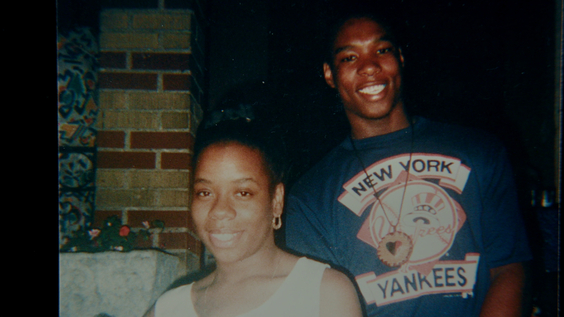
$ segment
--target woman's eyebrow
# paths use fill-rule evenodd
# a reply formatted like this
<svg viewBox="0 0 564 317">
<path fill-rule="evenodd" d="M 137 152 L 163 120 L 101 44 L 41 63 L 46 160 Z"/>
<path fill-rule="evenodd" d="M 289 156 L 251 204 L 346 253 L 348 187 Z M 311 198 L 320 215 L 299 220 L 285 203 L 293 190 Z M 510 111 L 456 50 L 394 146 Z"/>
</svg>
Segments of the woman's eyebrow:
<svg viewBox="0 0 564 317">
<path fill-rule="evenodd" d="M 248 182 L 258 183 L 254 178 L 250 177 L 244 177 L 246 178 L 242 178 L 231 181 L 231 183 L 240 184 Z M 211 184 L 212 182 L 213 181 L 203 178 L 197 178 L 194 180 L 194 184 L 198 184 L 202 183 L 207 184 Z"/>
<path fill-rule="evenodd" d="M 212 182 L 208 180 L 203 178 L 197 178 L 194 180 L 194 184 L 201 183 L 203 183 L 208 184 Z"/>
</svg>

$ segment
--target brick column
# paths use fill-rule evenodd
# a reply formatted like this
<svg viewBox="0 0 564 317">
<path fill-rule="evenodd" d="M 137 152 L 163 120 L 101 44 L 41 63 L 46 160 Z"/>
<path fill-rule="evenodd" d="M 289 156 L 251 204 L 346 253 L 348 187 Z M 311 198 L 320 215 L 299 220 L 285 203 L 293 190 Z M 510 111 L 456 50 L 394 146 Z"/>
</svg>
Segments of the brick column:
<svg viewBox="0 0 564 317">
<path fill-rule="evenodd" d="M 188 9 L 169 10 L 161 7 L 150 9 L 102 9 L 100 20 L 100 61 L 101 67 L 99 78 L 101 112 L 98 121 L 98 159 L 95 223 L 99 223 L 110 215 L 119 215 L 124 223 L 135 229 L 142 228 L 142 221 L 163 220 L 166 229 L 161 233 L 155 233 L 149 246 L 162 248 L 179 255 L 186 265 L 188 271 L 198 269 L 202 247 L 195 234 L 189 215 L 189 179 L 191 171 L 190 163 L 196 128 L 202 117 L 203 33 L 193 11 Z"/>
</svg>

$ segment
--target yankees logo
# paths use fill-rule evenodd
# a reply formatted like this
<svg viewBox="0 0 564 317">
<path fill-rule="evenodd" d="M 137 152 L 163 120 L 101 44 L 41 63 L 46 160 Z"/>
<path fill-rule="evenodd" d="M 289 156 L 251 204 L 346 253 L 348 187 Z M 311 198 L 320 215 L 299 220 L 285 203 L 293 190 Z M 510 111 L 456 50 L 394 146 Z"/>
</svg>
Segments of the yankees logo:
<svg viewBox="0 0 564 317">
<path fill-rule="evenodd" d="M 458 232 L 466 220 L 466 214 L 460 205 L 446 190 L 449 189 L 457 193 L 462 193 L 471 170 L 456 158 L 424 153 L 415 153 L 395 156 L 375 163 L 356 175 L 343 185 L 345 191 L 339 196 L 338 201 L 360 217 L 365 211 L 370 213 L 357 233 L 357 238 L 373 247 L 379 259 L 385 264 L 399 269 L 378 276 L 373 272 L 368 272 L 355 277 L 367 303 L 375 303 L 379 306 L 428 294 L 447 293 L 460 293 L 464 298 L 471 294 L 475 283 L 479 254 L 467 253 L 465 259 L 455 260 L 439 260 L 451 248 Z"/>
</svg>

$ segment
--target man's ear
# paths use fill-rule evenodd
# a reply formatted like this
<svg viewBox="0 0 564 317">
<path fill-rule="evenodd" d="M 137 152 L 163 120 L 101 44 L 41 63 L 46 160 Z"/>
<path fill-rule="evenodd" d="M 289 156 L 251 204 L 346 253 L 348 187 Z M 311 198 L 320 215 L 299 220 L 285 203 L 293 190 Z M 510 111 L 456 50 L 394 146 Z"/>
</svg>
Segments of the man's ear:
<svg viewBox="0 0 564 317">
<path fill-rule="evenodd" d="M 279 216 L 283 213 L 284 202 L 285 188 L 283 183 L 279 183 L 276 187 L 274 193 L 272 201 L 273 207 L 273 216 Z"/>
<path fill-rule="evenodd" d="M 327 84 L 332 88 L 336 88 L 335 83 L 334 81 L 331 67 L 326 63 L 324 63 L 323 66 L 324 77 Z"/>
<path fill-rule="evenodd" d="M 402 69 L 404 66 L 404 59 L 401 48 L 398 49 L 399 56 L 399 60 L 401 63 Z"/>
</svg>

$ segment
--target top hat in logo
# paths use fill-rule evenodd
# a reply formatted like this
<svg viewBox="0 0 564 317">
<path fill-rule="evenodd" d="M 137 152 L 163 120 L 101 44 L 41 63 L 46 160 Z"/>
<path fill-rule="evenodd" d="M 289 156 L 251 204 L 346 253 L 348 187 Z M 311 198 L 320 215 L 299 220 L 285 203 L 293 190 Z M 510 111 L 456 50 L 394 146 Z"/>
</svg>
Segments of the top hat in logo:
<svg viewBox="0 0 564 317">
<path fill-rule="evenodd" d="M 458 205 L 440 186 L 417 177 L 410 174 L 407 185 L 405 181 L 405 175 L 400 175 L 397 182 L 388 187 L 376 200 L 372 206 L 370 214 L 358 235 L 359 238 L 379 250 L 384 250 L 380 247 L 383 242 L 389 244 L 389 238 L 384 237 L 397 231 L 408 236 L 412 244 L 412 249 L 408 259 L 402 263 L 417 265 L 433 261 L 438 259 L 449 250 L 460 226 L 465 219 L 465 215 Z"/>
</svg>

